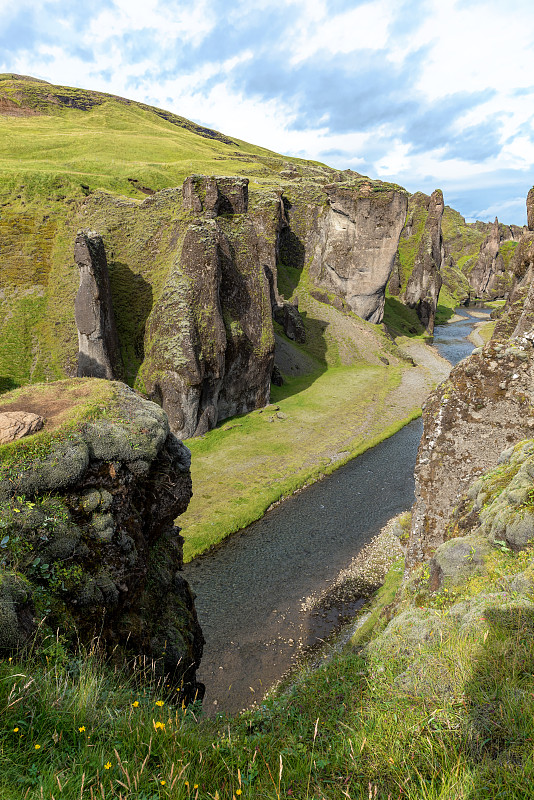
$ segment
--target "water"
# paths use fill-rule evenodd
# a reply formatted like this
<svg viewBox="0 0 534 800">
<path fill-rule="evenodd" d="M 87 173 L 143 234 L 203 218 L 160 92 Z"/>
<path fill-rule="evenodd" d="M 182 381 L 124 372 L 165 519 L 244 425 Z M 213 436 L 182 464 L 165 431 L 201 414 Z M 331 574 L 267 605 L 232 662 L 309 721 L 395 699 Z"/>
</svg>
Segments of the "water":
<svg viewBox="0 0 534 800">
<path fill-rule="evenodd" d="M 473 328 L 474 324 L 484 321 L 485 317 L 488 321 L 491 311 L 490 309 L 478 308 L 471 313 L 466 309 L 457 309 L 456 315 L 462 317 L 462 320 L 444 325 L 436 326 L 433 344 L 442 356 L 453 364 L 457 363 L 472 352 L 474 345 L 467 339 Z"/>
<path fill-rule="evenodd" d="M 197 595 L 196 606 L 206 641 L 205 651 L 197 677 L 206 684 L 205 713 L 221 711 L 233 713 L 257 700 L 293 665 L 298 652 L 319 642 L 332 631 L 344 616 L 354 612 L 356 606 L 317 612 L 302 611 L 304 599 L 325 590 L 338 574 L 391 517 L 411 507 L 414 500 L 414 466 L 422 428 L 421 420 L 416 420 L 393 436 L 272 510 L 262 519 L 225 541 L 219 548 L 185 565 L 184 574 Z M 436 328 L 434 342 L 440 353 L 454 364 L 474 348 L 465 338 L 478 320 L 462 309 L 463 320 Z"/>
</svg>

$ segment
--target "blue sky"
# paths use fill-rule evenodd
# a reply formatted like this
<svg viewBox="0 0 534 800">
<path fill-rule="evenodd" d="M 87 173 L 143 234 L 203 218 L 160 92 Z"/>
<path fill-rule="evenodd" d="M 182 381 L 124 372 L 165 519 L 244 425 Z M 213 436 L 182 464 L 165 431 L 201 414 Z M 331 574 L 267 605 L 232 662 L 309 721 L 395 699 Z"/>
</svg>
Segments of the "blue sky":
<svg viewBox="0 0 534 800">
<path fill-rule="evenodd" d="M 87 5 L 71 0 L 0 0 L 0 71 L 27 74 L 56 83 L 109 92 L 157 105 L 233 136 L 288 154 L 314 159 L 404 185 L 409 191 L 443 189 L 446 201 L 469 219 L 499 219 L 520 224 L 525 223 L 525 197 L 534 180 L 534 4 L 529 0 L 315 0 L 235 0 L 231 3 L 220 0 L 92 0 Z"/>
</svg>

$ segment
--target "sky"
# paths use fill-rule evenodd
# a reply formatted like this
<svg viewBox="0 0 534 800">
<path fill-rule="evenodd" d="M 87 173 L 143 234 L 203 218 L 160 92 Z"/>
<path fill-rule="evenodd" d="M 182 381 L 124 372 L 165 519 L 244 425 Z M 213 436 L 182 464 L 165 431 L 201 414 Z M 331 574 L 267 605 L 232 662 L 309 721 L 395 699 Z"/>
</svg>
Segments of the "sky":
<svg viewBox="0 0 534 800">
<path fill-rule="evenodd" d="M 503 223 L 526 223 L 525 198 L 534 181 L 534 3 L 530 0 L 365 0 L 144 0 L 0 0 L 0 71 L 34 76 L 58 84 L 109 92 L 161 107 L 234 137 L 292 156 L 315 160 L 405 186 L 410 192 L 443 189 L 446 202 L 470 220 L 499 218 Z"/>
</svg>

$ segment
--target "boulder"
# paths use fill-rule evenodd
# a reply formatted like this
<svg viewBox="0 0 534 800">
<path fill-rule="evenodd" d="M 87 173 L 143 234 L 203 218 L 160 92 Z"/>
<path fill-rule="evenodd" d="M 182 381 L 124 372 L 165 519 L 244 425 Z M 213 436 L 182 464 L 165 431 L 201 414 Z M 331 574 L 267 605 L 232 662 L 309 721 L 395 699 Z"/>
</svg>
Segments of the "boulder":
<svg viewBox="0 0 534 800">
<path fill-rule="evenodd" d="M 429 587 L 431 591 L 438 591 L 443 585 L 450 586 L 455 586 L 463 583 L 472 574 L 482 574 L 486 572 L 485 566 L 486 558 L 492 550 L 490 543 L 485 538 L 469 536 L 455 538 L 442 544 L 436 551 L 430 561 L 430 580 Z"/>
<path fill-rule="evenodd" d="M 22 411 L 5 411 L 0 413 L 0 444 L 4 444 L 35 433 L 43 427 L 44 421 L 42 417 L 33 413 Z"/>
</svg>

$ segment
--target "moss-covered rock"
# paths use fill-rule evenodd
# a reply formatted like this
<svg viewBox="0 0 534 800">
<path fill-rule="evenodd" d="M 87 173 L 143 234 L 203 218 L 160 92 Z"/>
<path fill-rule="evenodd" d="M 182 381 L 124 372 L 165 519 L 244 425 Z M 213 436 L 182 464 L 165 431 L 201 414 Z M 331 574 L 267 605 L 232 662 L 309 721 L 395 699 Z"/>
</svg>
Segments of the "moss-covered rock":
<svg viewBox="0 0 534 800">
<path fill-rule="evenodd" d="M 204 644 L 190 590 L 180 574 L 182 563 L 182 540 L 173 520 L 186 509 L 191 495 L 190 456 L 183 444 L 170 432 L 166 416 L 160 407 L 139 397 L 124 384 L 88 379 L 68 381 L 42 387 L 29 387 L 1 399 L 7 407 L 25 402 L 48 407 L 44 431 L 0 448 L 0 473 L 3 477 L 4 498 L 0 506 L 0 566 L 3 575 L 0 587 L 0 612 L 5 630 L 4 650 L 22 645 L 33 625 L 27 624 L 32 594 L 38 618 L 73 642 L 99 635 L 110 651 L 123 658 L 143 654 L 154 659 L 160 674 L 166 673 L 187 699 L 200 692 L 194 677 Z M 75 391 L 85 393 L 81 409 Z"/>
<path fill-rule="evenodd" d="M 34 613 L 31 584 L 21 576 L 14 573 L 0 570 L 0 655 L 5 655 L 16 651 L 28 642 L 36 627 Z"/>
</svg>

